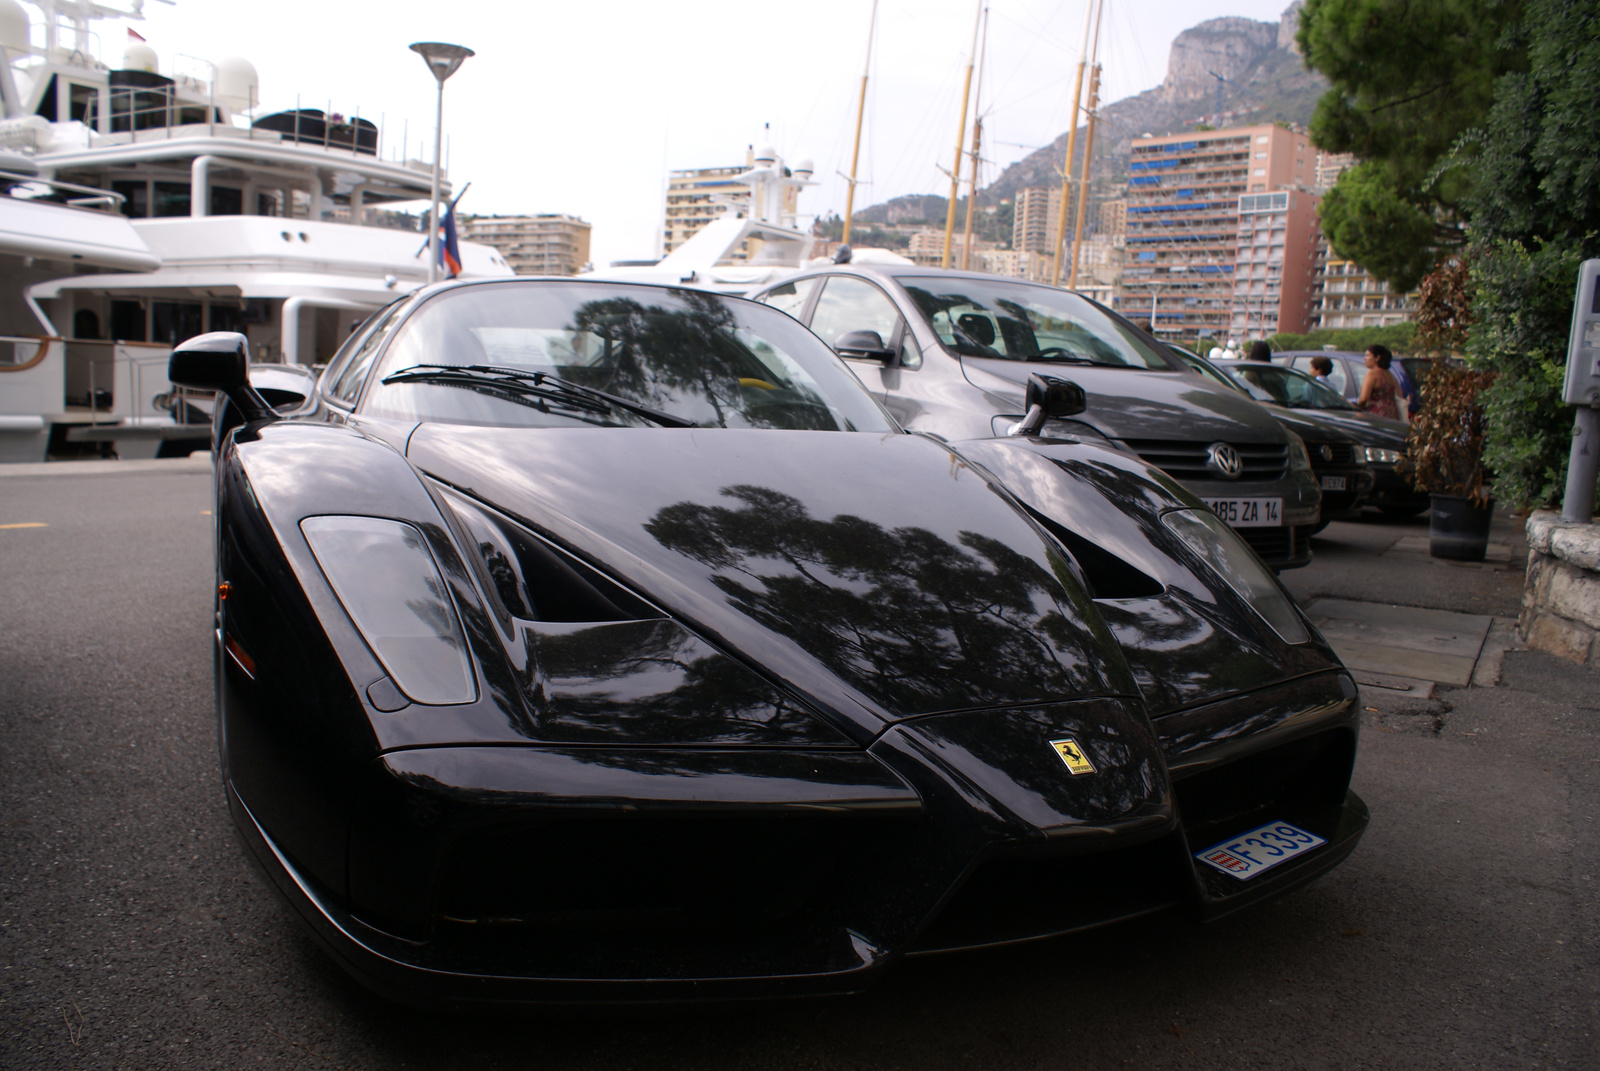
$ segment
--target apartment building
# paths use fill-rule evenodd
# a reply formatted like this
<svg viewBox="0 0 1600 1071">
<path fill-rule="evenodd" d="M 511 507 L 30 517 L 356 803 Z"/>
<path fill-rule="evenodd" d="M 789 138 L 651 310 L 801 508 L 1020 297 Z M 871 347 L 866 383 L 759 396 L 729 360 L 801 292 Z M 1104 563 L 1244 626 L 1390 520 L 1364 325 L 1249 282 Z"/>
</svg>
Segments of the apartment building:
<svg viewBox="0 0 1600 1071">
<path fill-rule="evenodd" d="M 1387 283 L 1377 279 L 1355 262 L 1326 255 L 1319 272 L 1320 287 L 1315 297 L 1311 317 L 1314 327 L 1326 329 L 1344 329 L 1392 326 L 1414 320 L 1418 310 L 1418 294 L 1397 295 L 1391 293 Z"/>
<path fill-rule="evenodd" d="M 585 269 L 590 260 L 591 224 L 577 217 L 560 214 L 541 214 L 530 216 L 480 216 L 463 219 L 463 238 L 489 245 L 499 251 L 518 275 L 573 275 Z"/>
<path fill-rule="evenodd" d="M 942 265 L 944 244 L 944 230 L 929 228 L 911 234 L 909 247 L 905 255 L 918 264 L 937 266 Z M 960 230 L 951 235 L 950 268 L 960 268 L 965 235 Z M 998 249 L 995 241 L 974 238 L 972 245 L 974 256 L 969 263 L 969 270 L 984 270 L 977 266 L 976 257 L 981 253 Z"/>
<path fill-rule="evenodd" d="M 1281 332 L 1303 333 L 1310 329 L 1313 316 L 1313 299 L 1319 238 L 1316 210 L 1320 198 L 1303 190 L 1289 189 L 1266 193 L 1247 194 L 1238 199 L 1238 231 L 1233 277 L 1233 295 L 1228 333 L 1237 339 L 1262 338 Z"/>
<path fill-rule="evenodd" d="M 1109 237 L 1120 237 L 1126 235 L 1127 207 L 1128 202 L 1124 199 L 1104 201 L 1099 208 L 1097 234 Z"/>
<path fill-rule="evenodd" d="M 1273 124 L 1249 127 L 1136 139 L 1131 147 L 1129 184 L 1124 198 L 1126 259 L 1113 298 L 1118 311 L 1138 323 L 1153 323 L 1163 335 L 1225 334 L 1232 329 L 1240 198 L 1246 195 L 1287 189 L 1310 190 L 1314 180 L 1315 152 L 1306 133 Z M 1279 271 L 1298 275 L 1314 264 L 1314 248 L 1306 250 L 1306 265 L 1282 263 Z M 1252 246 L 1251 271 L 1257 266 Z"/>
<path fill-rule="evenodd" d="M 1060 190 L 1042 187 L 1021 189 L 1014 202 L 1012 249 L 1019 252 L 1055 255 L 1054 245 L 1060 216 Z"/>
<path fill-rule="evenodd" d="M 670 254 L 706 225 L 731 210 L 741 215 L 749 210 L 750 188 L 734 178 L 750 169 L 751 164 L 746 165 L 670 171 L 668 179 L 663 230 L 663 255 Z M 746 253 L 742 248 L 734 259 L 742 259 Z"/>
</svg>

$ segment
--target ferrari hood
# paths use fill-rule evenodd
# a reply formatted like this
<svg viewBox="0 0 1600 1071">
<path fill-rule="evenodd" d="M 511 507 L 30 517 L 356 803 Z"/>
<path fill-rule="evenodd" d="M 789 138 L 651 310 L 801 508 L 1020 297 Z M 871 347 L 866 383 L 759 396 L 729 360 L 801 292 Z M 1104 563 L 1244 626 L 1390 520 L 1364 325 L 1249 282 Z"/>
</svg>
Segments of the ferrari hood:
<svg viewBox="0 0 1600 1071">
<path fill-rule="evenodd" d="M 1069 364 L 1049 364 L 964 357 L 960 360 L 967 379 L 1022 414 L 1022 393 L 1030 373 L 1066 378 L 1084 388 L 1089 407 L 1075 418 L 1114 440 L 1170 439 L 1242 442 L 1285 442 L 1284 432 L 1268 411 L 1241 394 L 1185 372 L 1104 368 Z"/>
<path fill-rule="evenodd" d="M 407 457 L 419 470 L 505 513 L 605 571 L 731 655 L 858 723 L 864 714 L 888 723 L 916 715 L 1138 692 L 1120 650 L 1065 559 L 984 475 L 930 440 L 899 434 L 673 429 L 499 429 L 427 423 L 410 438 Z"/>
</svg>

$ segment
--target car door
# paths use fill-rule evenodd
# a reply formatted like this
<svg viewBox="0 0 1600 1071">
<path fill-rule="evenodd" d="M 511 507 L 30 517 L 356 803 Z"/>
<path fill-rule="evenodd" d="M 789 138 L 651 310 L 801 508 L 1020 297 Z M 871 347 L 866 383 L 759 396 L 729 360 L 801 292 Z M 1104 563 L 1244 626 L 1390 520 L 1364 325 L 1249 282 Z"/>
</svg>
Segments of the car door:
<svg viewBox="0 0 1600 1071">
<path fill-rule="evenodd" d="M 897 378 L 899 367 L 921 365 L 921 354 L 906 328 L 905 319 L 885 291 L 869 280 L 852 275 L 834 274 L 822 277 L 821 290 L 810 310 L 808 325 L 815 334 L 832 347 L 841 336 L 853 331 L 874 331 L 888 348 L 897 352 L 897 359 L 888 365 L 874 359 L 844 358 L 866 388 L 886 403 L 890 385 Z"/>
</svg>

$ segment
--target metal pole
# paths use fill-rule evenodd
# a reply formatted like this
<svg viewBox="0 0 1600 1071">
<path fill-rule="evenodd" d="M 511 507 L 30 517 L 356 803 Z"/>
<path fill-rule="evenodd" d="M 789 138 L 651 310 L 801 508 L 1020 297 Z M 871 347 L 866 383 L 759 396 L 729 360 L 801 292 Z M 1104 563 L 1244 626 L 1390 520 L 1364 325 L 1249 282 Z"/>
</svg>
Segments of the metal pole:
<svg viewBox="0 0 1600 1071">
<path fill-rule="evenodd" d="M 1062 173 L 1062 185 L 1057 222 L 1052 249 L 1054 260 L 1050 285 L 1059 285 L 1064 254 L 1065 225 L 1070 203 L 1070 189 L 1073 171 L 1079 112 L 1084 76 L 1088 61 L 1090 32 L 1093 21 L 1093 2 L 1087 8 L 1083 44 L 1073 94 L 1073 101 L 1065 163 Z"/>
<path fill-rule="evenodd" d="M 962 159 L 965 147 L 966 121 L 983 7 L 984 3 L 980 0 L 975 15 L 972 46 L 963 86 L 963 96 L 958 127 L 958 139 L 951 174 L 951 186 L 942 254 L 941 267 L 947 270 L 950 266 L 952 239 L 954 228 Z"/>
<path fill-rule="evenodd" d="M 441 164 L 443 79 L 438 84 L 438 91 L 436 113 L 436 135 L 434 159 L 432 173 L 431 205 L 429 221 L 429 244 L 428 284 L 436 282 L 438 263 L 439 206 L 440 200 Z"/>
<path fill-rule="evenodd" d="M 1577 406 L 1561 519 L 1565 523 L 1589 523 L 1593 518 L 1596 480 L 1600 472 L 1600 409 L 1588 406 Z"/>
<path fill-rule="evenodd" d="M 870 71 L 871 55 L 876 20 L 877 0 L 873 0 L 867 47 L 867 53 L 861 85 L 851 167 L 847 189 L 847 203 L 842 235 L 841 244 L 848 244 L 851 236 L 854 194 L 857 183 L 857 173 L 861 138 L 864 116 L 864 108 Z"/>
</svg>

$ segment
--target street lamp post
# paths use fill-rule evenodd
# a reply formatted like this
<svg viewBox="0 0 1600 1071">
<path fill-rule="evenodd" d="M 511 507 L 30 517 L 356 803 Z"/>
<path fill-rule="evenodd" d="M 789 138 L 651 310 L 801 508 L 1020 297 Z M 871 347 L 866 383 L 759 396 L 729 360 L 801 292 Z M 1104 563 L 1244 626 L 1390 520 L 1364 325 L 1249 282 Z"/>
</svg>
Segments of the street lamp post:
<svg viewBox="0 0 1600 1071">
<path fill-rule="evenodd" d="M 444 83 L 460 66 L 464 60 L 476 54 L 472 50 L 462 46 L 438 42 L 419 42 L 411 44 L 410 49 L 422 56 L 438 83 L 435 150 L 432 174 L 431 203 L 429 222 L 429 251 L 428 280 L 430 284 L 436 281 L 439 259 L 439 213 L 442 151 L 442 107 Z"/>
</svg>

